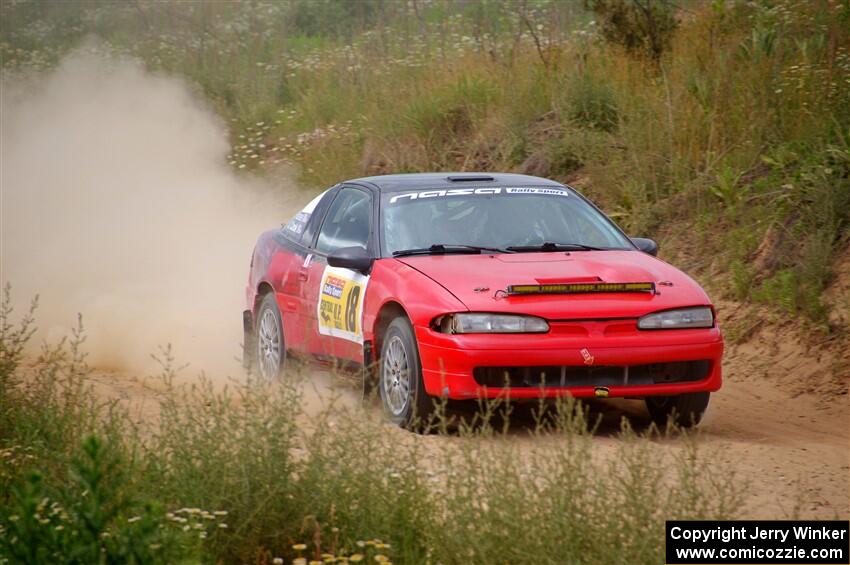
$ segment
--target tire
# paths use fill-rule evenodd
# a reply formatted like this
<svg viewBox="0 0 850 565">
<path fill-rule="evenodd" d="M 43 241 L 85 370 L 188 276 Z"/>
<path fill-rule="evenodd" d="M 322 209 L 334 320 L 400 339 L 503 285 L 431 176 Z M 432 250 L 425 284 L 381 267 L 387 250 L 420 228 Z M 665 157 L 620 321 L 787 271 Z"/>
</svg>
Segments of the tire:
<svg viewBox="0 0 850 565">
<path fill-rule="evenodd" d="M 397 317 L 389 325 L 383 337 L 378 377 L 379 394 L 384 411 L 389 420 L 399 426 L 414 431 L 422 431 L 428 427 L 434 408 L 433 400 L 425 391 L 418 348 L 411 323 L 404 317 Z"/>
<path fill-rule="evenodd" d="M 647 408 L 654 422 L 660 426 L 665 426 L 670 418 L 677 426 L 685 428 L 696 426 L 701 420 L 709 402 L 710 392 L 698 392 L 672 396 L 651 396 L 645 398 Z"/>
<path fill-rule="evenodd" d="M 257 313 L 255 328 L 256 344 L 256 372 L 261 378 L 271 380 L 276 379 L 281 376 L 286 356 L 286 351 L 281 317 L 273 291 L 264 296 Z"/>
</svg>

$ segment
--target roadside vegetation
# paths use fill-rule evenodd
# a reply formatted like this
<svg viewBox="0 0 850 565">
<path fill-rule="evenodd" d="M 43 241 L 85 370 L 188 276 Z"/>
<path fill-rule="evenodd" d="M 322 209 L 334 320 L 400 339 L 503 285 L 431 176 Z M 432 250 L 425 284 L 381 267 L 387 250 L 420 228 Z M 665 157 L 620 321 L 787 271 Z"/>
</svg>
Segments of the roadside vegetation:
<svg viewBox="0 0 850 565">
<path fill-rule="evenodd" d="M 88 36 L 144 61 L 150 68 L 183 76 L 198 86 L 231 127 L 233 168 L 274 176 L 275 164 L 294 163 L 305 186 L 322 189 L 342 179 L 369 174 L 431 170 L 521 171 L 568 181 L 585 191 L 632 234 L 659 237 L 668 257 L 683 251 L 685 266 L 717 292 L 740 301 L 771 304 L 778 313 L 805 317 L 829 332 L 822 292 L 830 280 L 833 255 L 847 244 L 850 209 L 850 5 L 844 0 L 721 1 L 676 3 L 615 0 L 501 2 L 442 0 L 384 1 L 294 0 L 282 3 L 114 3 L 91 0 L 84 2 L 3 2 L 0 47 L 4 73 L 48 67 Z"/>
<path fill-rule="evenodd" d="M 7 293 L 0 316 L 0 563 L 174 563 L 179 562 L 298 563 L 314 562 L 481 563 L 653 563 L 663 560 L 663 528 L 665 519 L 720 519 L 738 516 L 745 487 L 688 434 L 676 430 L 635 432 L 625 424 L 609 457 L 594 450 L 593 424 L 579 405 L 564 404 L 540 413 L 535 424 L 523 432 L 537 435 L 534 449 L 515 440 L 504 424 L 504 406 L 492 405 L 475 423 L 450 431 L 440 420 L 432 437 L 419 440 L 375 417 L 375 411 L 346 408 L 333 402 L 315 413 L 303 413 L 298 379 L 274 383 L 245 381 L 223 388 L 201 378 L 182 385 L 169 350 L 161 351 L 157 417 L 140 424 L 130 417 L 127 405 L 106 401 L 91 390 L 81 328 L 60 344 L 46 345 L 36 363 L 23 363 L 22 350 L 33 329 L 32 316 L 12 316 Z M 655 444 L 674 435 L 678 449 L 661 455 Z"/>
</svg>

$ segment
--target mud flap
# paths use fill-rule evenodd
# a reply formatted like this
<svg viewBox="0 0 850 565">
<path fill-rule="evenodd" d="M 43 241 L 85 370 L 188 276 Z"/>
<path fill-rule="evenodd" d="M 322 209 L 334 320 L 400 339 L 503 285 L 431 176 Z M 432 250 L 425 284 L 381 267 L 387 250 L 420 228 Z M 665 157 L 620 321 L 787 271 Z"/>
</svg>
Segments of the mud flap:
<svg viewBox="0 0 850 565">
<path fill-rule="evenodd" d="M 243 312 L 243 345 L 242 364 L 246 372 L 250 373 L 254 363 L 254 358 L 256 354 L 257 344 L 257 337 L 254 329 L 253 314 L 249 309 Z"/>
<path fill-rule="evenodd" d="M 373 350 L 373 346 L 371 341 L 364 341 L 363 348 L 362 389 L 362 401 L 366 403 L 370 402 L 375 396 L 377 392 L 377 373 L 378 369 Z"/>
</svg>

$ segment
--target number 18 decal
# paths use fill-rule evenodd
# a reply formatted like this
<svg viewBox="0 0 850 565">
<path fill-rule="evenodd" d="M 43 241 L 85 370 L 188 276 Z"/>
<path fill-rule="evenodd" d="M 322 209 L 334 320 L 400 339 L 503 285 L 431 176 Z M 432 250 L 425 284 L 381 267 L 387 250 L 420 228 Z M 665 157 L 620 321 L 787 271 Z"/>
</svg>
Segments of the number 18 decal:
<svg viewBox="0 0 850 565">
<path fill-rule="evenodd" d="M 363 343 L 362 319 L 363 299 L 369 277 L 348 269 L 344 269 L 327 266 L 324 270 L 320 284 L 319 297 L 317 308 L 318 324 L 319 333 L 344 339 L 358 343 Z"/>
</svg>

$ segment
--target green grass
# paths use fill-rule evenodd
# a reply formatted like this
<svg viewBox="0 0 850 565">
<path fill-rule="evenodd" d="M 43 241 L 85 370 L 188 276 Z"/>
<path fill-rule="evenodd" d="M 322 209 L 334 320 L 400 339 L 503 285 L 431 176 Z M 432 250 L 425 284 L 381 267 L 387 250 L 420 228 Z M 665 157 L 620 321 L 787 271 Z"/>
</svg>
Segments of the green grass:
<svg viewBox="0 0 850 565">
<path fill-rule="evenodd" d="M 271 563 L 273 559 L 320 558 L 325 552 L 340 557 L 387 555 L 395 563 L 650 563 L 662 561 L 664 520 L 732 518 L 739 512 L 744 488 L 693 435 L 674 430 L 634 432 L 627 424 L 608 439 L 611 449 L 598 451 L 593 423 L 580 405 L 567 402 L 539 412 L 529 430 L 534 442 L 522 442 L 506 426 L 511 414 L 505 405 L 489 405 L 474 421 L 450 432 L 441 424 L 434 435 L 417 436 L 385 424 L 373 409 L 351 408 L 332 400 L 321 411 L 303 412 L 297 370 L 281 382 L 235 381 L 224 389 L 202 378 L 182 385 L 169 351 L 163 352 L 158 416 L 138 427 L 120 404 L 105 402 L 89 388 L 80 332 L 29 367 L 18 352 L 6 357 L 0 379 L 0 562 L 234 562 Z M 2 351 L 16 351 L 32 328 L 30 318 L 14 324 L 7 297 L 0 313 Z M 659 450 L 659 442 L 676 445 Z"/>
</svg>

